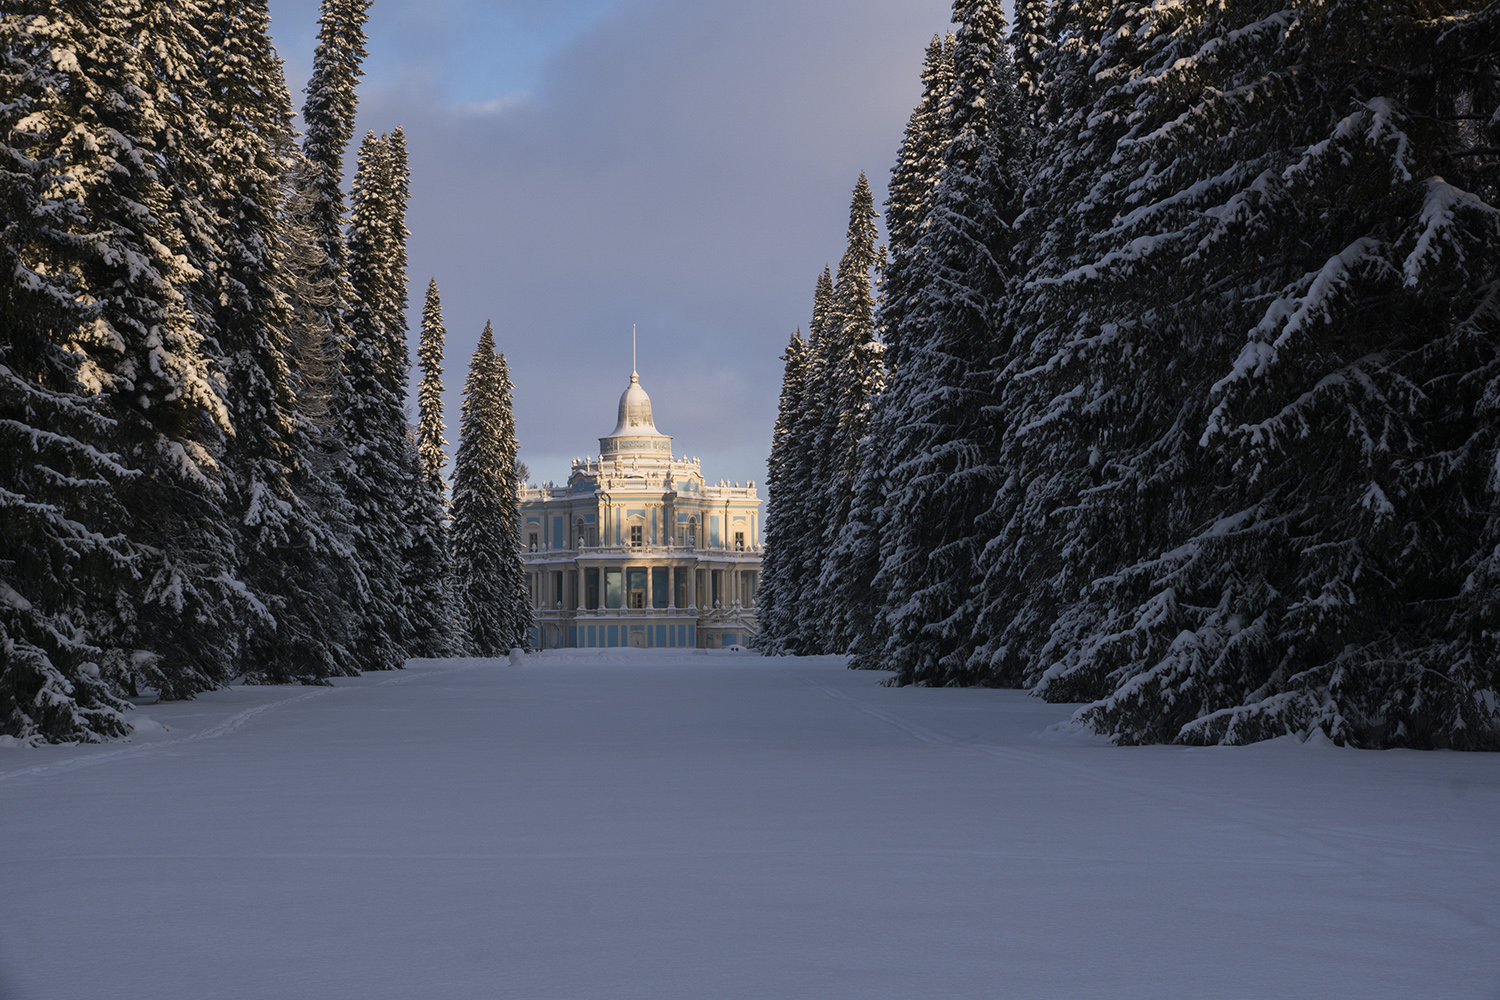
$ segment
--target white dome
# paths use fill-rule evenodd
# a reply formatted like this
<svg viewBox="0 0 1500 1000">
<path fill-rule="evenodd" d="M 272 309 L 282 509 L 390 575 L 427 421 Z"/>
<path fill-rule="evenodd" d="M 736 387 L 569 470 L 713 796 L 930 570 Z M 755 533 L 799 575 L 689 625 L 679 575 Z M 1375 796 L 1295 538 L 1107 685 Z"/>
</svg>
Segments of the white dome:
<svg viewBox="0 0 1500 1000">
<path fill-rule="evenodd" d="M 617 425 L 609 437 L 632 436 L 660 436 L 660 432 L 655 428 L 653 418 L 650 398 L 640 384 L 638 373 L 632 372 L 630 383 L 620 398 Z"/>
<path fill-rule="evenodd" d="M 650 398 L 640 384 L 638 373 L 632 372 L 630 383 L 620 398 L 617 425 L 612 433 L 600 439 L 600 452 L 605 460 L 646 457 L 670 460 L 672 439 L 658 430 L 654 424 Z"/>
</svg>

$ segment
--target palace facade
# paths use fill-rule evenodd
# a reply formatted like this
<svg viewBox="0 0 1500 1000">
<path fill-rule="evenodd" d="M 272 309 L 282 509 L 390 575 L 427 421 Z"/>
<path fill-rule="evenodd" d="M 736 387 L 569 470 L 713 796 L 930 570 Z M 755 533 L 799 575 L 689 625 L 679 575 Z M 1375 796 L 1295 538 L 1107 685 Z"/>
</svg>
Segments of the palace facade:
<svg viewBox="0 0 1500 1000">
<path fill-rule="evenodd" d="M 697 459 L 673 457 L 672 438 L 655 429 L 650 399 L 634 371 L 620 400 L 615 431 L 599 440 L 599 454 L 574 461 L 566 486 L 525 487 L 520 498 L 523 557 L 536 624 L 530 636 L 533 649 L 572 647 L 711 648 L 753 645 L 757 630 L 755 610 L 761 560 L 759 501 L 754 483 L 707 485 Z"/>
</svg>

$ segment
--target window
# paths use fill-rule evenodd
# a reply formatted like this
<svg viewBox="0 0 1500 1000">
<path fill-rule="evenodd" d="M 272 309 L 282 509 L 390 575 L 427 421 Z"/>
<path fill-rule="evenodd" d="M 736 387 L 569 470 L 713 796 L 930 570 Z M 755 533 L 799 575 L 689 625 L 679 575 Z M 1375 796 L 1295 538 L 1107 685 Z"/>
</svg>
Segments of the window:
<svg viewBox="0 0 1500 1000">
<path fill-rule="evenodd" d="M 646 608 L 647 596 L 647 572 L 645 568 L 633 567 L 626 570 L 626 585 L 629 609 L 640 610 Z"/>
<path fill-rule="evenodd" d="M 734 533 L 734 547 L 736 551 L 744 551 L 745 546 L 744 541 L 744 531 L 738 531 Z"/>
<path fill-rule="evenodd" d="M 536 552 L 538 548 L 538 534 L 534 532 L 529 534 L 529 551 Z"/>
<path fill-rule="evenodd" d="M 632 525 L 630 528 L 630 546 L 634 548 L 638 548 L 642 547 L 643 539 L 643 526 L 639 525 Z"/>
<path fill-rule="evenodd" d="M 600 580 L 598 568 L 589 568 L 585 570 L 586 600 L 585 606 L 589 611 L 599 608 L 599 588 Z"/>
<path fill-rule="evenodd" d="M 606 569 L 604 573 L 605 581 L 605 608 L 610 609 L 618 609 L 622 607 L 623 589 L 622 571 L 618 569 Z"/>
<path fill-rule="evenodd" d="M 671 594 L 670 581 L 670 569 L 665 567 L 659 567 L 651 569 L 651 603 L 654 608 L 668 608 Z M 665 645 L 665 639 L 658 645 Z"/>
</svg>

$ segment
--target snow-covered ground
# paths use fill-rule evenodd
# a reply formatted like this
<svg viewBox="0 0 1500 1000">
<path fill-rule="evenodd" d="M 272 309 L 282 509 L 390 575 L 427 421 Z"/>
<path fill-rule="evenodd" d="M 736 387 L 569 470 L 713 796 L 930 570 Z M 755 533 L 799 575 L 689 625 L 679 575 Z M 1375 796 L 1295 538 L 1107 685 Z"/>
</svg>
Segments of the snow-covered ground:
<svg viewBox="0 0 1500 1000">
<path fill-rule="evenodd" d="M 399 674 L 365 676 L 330 689 L 238 688 L 138 712 L 163 726 L 110 746 L 0 750 L 0 998 L 57 998 L 838 998 L 1500 997 L 1500 755 L 1350 751 L 1286 740 L 1243 749 L 1113 748 L 1045 730 L 1071 712 L 1012 691 L 880 688 L 878 675 L 845 671 L 840 660 L 605 651 L 593 656 L 541 654 L 516 667 L 504 661 L 418 662 Z"/>
</svg>

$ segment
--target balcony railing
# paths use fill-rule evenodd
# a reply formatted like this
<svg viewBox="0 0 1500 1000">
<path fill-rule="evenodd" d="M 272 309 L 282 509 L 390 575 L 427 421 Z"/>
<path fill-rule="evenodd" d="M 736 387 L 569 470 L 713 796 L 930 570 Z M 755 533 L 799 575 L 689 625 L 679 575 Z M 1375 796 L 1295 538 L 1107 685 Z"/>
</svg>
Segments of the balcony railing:
<svg viewBox="0 0 1500 1000">
<path fill-rule="evenodd" d="M 586 555 L 697 555 L 711 557 L 730 555 L 755 555 L 763 553 L 760 545 L 747 545 L 741 548 L 730 546 L 659 545 L 645 544 L 636 546 L 626 545 L 579 545 L 574 548 L 561 549 L 544 547 L 540 545 L 526 548 L 524 555 L 564 554 L 577 556 Z"/>
</svg>

